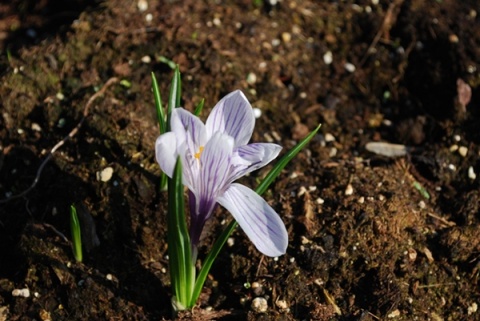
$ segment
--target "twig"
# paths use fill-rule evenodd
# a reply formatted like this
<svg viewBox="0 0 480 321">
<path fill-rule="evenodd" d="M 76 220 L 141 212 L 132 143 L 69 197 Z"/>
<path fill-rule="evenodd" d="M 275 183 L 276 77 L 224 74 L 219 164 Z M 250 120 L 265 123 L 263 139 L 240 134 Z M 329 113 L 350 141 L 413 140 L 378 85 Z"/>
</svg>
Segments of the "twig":
<svg viewBox="0 0 480 321">
<path fill-rule="evenodd" d="M 23 191 L 17 194 L 8 197 L 4 199 L 0 200 L 0 204 L 6 203 L 12 200 L 23 197 L 35 188 L 40 179 L 43 170 L 46 165 L 51 159 L 56 151 L 62 146 L 69 140 L 73 138 L 78 132 L 88 115 L 90 107 L 95 100 L 101 95 L 103 95 L 107 88 L 118 81 L 118 78 L 112 77 L 107 81 L 101 89 L 90 97 L 85 106 L 83 111 L 83 115 L 81 119 L 77 125 L 69 132 L 69 134 L 60 141 L 52 148 L 47 156 L 38 168 L 35 179 L 29 187 Z"/>
</svg>

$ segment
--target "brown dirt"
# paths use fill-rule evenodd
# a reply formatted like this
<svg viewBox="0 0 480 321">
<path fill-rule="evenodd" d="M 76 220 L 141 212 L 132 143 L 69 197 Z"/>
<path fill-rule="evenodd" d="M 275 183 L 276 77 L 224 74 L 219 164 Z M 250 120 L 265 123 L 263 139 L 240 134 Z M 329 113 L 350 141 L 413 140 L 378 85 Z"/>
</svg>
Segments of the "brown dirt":
<svg viewBox="0 0 480 321">
<path fill-rule="evenodd" d="M 150 74 L 154 70 L 166 99 L 172 72 L 161 56 L 179 63 L 183 79 L 182 105 L 191 110 L 204 96 L 208 110 L 225 94 L 239 87 L 263 113 L 255 128 L 254 141 L 273 140 L 287 149 L 321 122 L 321 132 L 289 166 L 265 196 L 282 217 L 290 234 L 288 253 L 276 260 L 260 256 L 239 229 L 233 235 L 234 245 L 224 248 L 212 270 L 197 308 L 180 318 L 200 320 L 479 320 L 480 232 L 480 97 L 480 27 L 477 1 L 432 0 L 410 1 L 316 1 L 284 0 L 273 6 L 267 1 L 147 1 L 148 9 L 141 13 L 135 1 L 74 1 L 75 8 L 58 7 L 58 1 L 17 1 L 0 7 L 1 58 L 0 111 L 0 320 L 171 320 L 165 221 L 165 193 L 158 191 L 160 169 L 154 160 L 153 144 L 157 135 Z M 73 202 L 83 205 L 83 210 L 93 216 L 100 245 L 91 249 L 82 264 L 74 262 L 69 242 L 69 205 Z M 29 187 L 49 150 L 78 124 L 88 100 L 113 76 L 125 81 L 110 86 L 94 101 L 79 133 L 56 152 L 34 189 L 20 199 L 7 199 Z M 364 147 L 371 140 L 408 145 L 409 154 L 395 159 L 368 152 Z M 230 216 L 219 209 L 204 238 L 200 259 Z M 463 79 L 473 90 L 472 99 L 464 109 L 457 93 L 457 79 Z M 267 313 L 254 313 L 250 304 L 257 295 L 268 299 Z M 96 180 L 96 173 L 109 166 L 115 171 L 108 183 Z M 29 298 L 12 296 L 13 289 L 29 288 Z M 323 56 L 331 50 L 333 62 L 326 65 Z M 253 175 L 243 182 L 252 187 L 257 183 Z M 469 167 L 478 177 L 468 178 Z M 355 70 L 347 70 L 345 63 L 355 65 Z"/>
</svg>

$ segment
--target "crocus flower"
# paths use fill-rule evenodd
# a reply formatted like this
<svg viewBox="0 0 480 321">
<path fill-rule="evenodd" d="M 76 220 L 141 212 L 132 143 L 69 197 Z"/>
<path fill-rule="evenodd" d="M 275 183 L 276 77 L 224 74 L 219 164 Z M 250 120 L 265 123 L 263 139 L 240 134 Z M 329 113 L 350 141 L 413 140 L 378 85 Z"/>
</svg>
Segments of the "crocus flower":
<svg viewBox="0 0 480 321">
<path fill-rule="evenodd" d="M 183 184 L 189 188 L 190 222 L 190 236 L 194 257 L 205 222 L 211 217 L 217 203 L 227 209 L 260 252 L 268 256 L 275 257 L 285 253 L 288 243 L 288 235 L 285 227 L 279 216 L 259 195 L 249 188 L 233 181 L 264 166 L 277 157 L 281 149 L 279 145 L 267 143 L 256 143 L 248 144 L 253 131 L 255 120 L 251 106 L 242 92 L 237 90 L 231 93 L 218 102 L 209 116 L 205 124 L 197 117 L 183 108 L 177 108 L 172 111 L 170 125 L 171 131 L 160 135 L 156 142 L 156 158 L 161 168 L 168 176 L 172 177 L 177 157 L 180 156 L 183 166 Z"/>
</svg>

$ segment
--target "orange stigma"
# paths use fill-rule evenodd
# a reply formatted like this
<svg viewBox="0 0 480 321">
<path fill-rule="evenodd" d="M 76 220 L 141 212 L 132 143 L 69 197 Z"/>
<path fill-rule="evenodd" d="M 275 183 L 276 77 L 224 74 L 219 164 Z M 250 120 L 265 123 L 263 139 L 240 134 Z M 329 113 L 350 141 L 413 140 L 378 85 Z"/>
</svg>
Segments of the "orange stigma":
<svg viewBox="0 0 480 321">
<path fill-rule="evenodd" d="M 200 159 L 200 157 L 204 149 L 204 146 L 200 146 L 199 148 L 199 152 L 194 154 L 194 156 L 196 159 Z"/>
</svg>

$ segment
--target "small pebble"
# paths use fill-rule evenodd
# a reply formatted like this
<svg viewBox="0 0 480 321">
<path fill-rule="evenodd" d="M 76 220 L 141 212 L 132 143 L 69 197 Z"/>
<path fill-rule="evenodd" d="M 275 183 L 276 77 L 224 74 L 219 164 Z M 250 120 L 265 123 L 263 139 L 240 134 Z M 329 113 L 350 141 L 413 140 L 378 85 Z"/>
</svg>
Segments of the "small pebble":
<svg viewBox="0 0 480 321">
<path fill-rule="evenodd" d="M 277 308 L 284 311 L 289 309 L 288 304 L 285 300 L 277 300 L 276 303 Z"/>
<path fill-rule="evenodd" d="M 333 55 L 331 51 L 327 51 L 323 56 L 323 60 L 326 65 L 330 65 L 333 61 Z"/>
<path fill-rule="evenodd" d="M 141 59 L 142 62 L 147 64 L 151 62 L 151 57 L 147 55 L 145 57 L 144 55 Z"/>
<path fill-rule="evenodd" d="M 147 10 L 148 8 L 148 2 L 145 0 L 138 0 L 137 4 L 137 8 L 138 8 L 140 12 L 143 12 Z"/>
<path fill-rule="evenodd" d="M 358 201 L 359 204 L 363 204 L 365 202 L 365 198 L 363 196 L 359 198 Z"/>
<path fill-rule="evenodd" d="M 38 123 L 32 123 L 31 128 L 33 131 L 37 131 L 38 132 L 42 131 L 42 129 Z"/>
<path fill-rule="evenodd" d="M 468 153 L 468 148 L 464 146 L 460 146 L 458 149 L 458 153 L 463 157 L 466 157 Z"/>
<path fill-rule="evenodd" d="M 149 14 L 146 14 L 145 19 L 147 22 L 151 22 L 153 19 L 153 15 L 151 13 L 147 13 Z"/>
<path fill-rule="evenodd" d="M 401 315 L 401 314 L 400 310 L 397 309 L 391 312 L 391 313 L 387 315 L 387 317 L 393 319 L 391 318 L 395 318 Z"/>
<path fill-rule="evenodd" d="M 96 173 L 96 177 L 98 181 L 106 182 L 110 180 L 112 178 L 113 172 L 113 168 L 111 167 L 107 167 L 101 171 L 99 171 Z"/>
<path fill-rule="evenodd" d="M 474 302 L 468 307 L 467 312 L 468 313 L 466 314 L 471 315 L 477 312 L 478 310 L 478 304 L 475 302 Z"/>
<path fill-rule="evenodd" d="M 252 302 L 251 306 L 252 310 L 258 313 L 265 313 L 268 309 L 268 304 L 266 299 L 262 297 L 256 297 Z"/>
<path fill-rule="evenodd" d="M 235 242 L 235 239 L 231 237 L 227 239 L 227 245 L 230 247 L 234 246 Z"/>
<path fill-rule="evenodd" d="M 12 296 L 19 297 L 23 297 L 27 298 L 30 297 L 30 292 L 28 288 L 23 288 L 25 289 L 14 289 L 12 292 Z"/>
<path fill-rule="evenodd" d="M 419 208 L 424 209 L 425 209 L 426 205 L 424 201 L 423 200 L 418 203 Z"/>
<path fill-rule="evenodd" d="M 283 42 L 287 43 L 291 41 L 291 34 L 287 32 L 283 32 L 282 34 L 282 38 Z"/>
<path fill-rule="evenodd" d="M 353 191 L 353 186 L 350 184 L 348 184 L 346 188 L 344 193 L 345 193 L 346 196 L 352 195 L 354 190 Z"/>
<path fill-rule="evenodd" d="M 454 144 L 450 146 L 449 151 L 453 153 L 454 152 L 456 152 L 459 148 L 457 144 Z"/>
<path fill-rule="evenodd" d="M 247 79 L 246 80 L 249 85 L 254 85 L 256 83 L 257 79 L 257 77 L 255 73 L 251 72 L 247 75 Z"/>
<path fill-rule="evenodd" d="M 474 170 L 473 166 L 470 166 L 468 169 L 468 175 L 469 179 L 474 180 L 476 179 L 476 174 Z"/>
<path fill-rule="evenodd" d="M 316 203 L 320 205 L 324 204 L 325 200 L 319 197 L 319 198 L 316 199 Z"/>
<path fill-rule="evenodd" d="M 454 171 L 456 170 L 456 166 L 453 164 L 449 164 L 448 167 L 449 170 Z"/>
<path fill-rule="evenodd" d="M 107 280 L 112 281 L 113 279 L 113 278 L 112 274 L 107 274 L 106 277 Z"/>
<path fill-rule="evenodd" d="M 351 63 L 347 63 L 349 62 L 345 63 L 344 67 L 347 71 L 351 73 L 355 72 L 356 68 L 355 65 L 354 65 Z"/>
<path fill-rule="evenodd" d="M 325 136 L 325 140 L 328 144 L 328 142 L 332 142 L 335 141 L 335 137 L 331 134 L 330 133 L 326 133 Z"/>
</svg>

